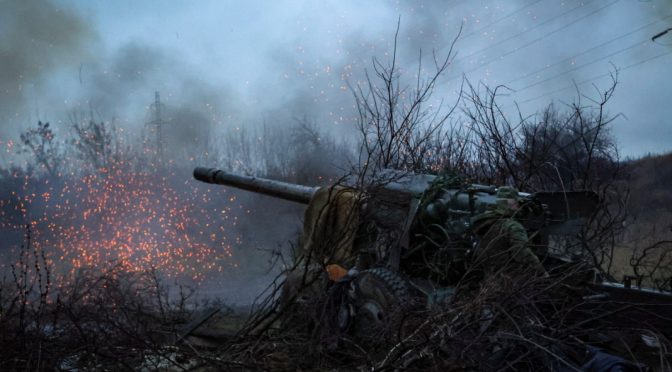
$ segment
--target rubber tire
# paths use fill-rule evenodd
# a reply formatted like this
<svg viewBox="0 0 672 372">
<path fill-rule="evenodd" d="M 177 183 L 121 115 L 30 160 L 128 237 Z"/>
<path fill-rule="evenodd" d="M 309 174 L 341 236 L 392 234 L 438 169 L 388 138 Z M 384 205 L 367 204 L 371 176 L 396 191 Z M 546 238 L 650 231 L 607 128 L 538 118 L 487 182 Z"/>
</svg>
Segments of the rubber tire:
<svg viewBox="0 0 672 372">
<path fill-rule="evenodd" d="M 355 305 L 355 314 L 352 332 L 357 338 L 367 341 L 395 338 L 400 334 L 405 309 L 411 298 L 408 284 L 401 276 L 385 268 L 376 268 L 362 271 L 354 281 L 355 295 L 354 301 Z"/>
</svg>

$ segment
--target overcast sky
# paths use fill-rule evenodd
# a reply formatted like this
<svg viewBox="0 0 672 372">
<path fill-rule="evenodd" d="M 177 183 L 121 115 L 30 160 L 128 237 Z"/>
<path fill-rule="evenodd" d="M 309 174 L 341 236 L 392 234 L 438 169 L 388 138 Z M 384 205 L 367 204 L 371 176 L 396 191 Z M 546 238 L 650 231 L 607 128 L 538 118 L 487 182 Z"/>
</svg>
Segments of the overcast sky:
<svg viewBox="0 0 672 372">
<path fill-rule="evenodd" d="M 148 105 L 152 103 L 155 90 L 160 92 L 175 125 L 183 125 L 185 138 L 195 134 L 199 126 L 224 130 L 261 122 L 282 126 L 303 115 L 328 128 L 351 126 L 353 98 L 346 85 L 361 79 L 373 56 L 385 61 L 391 50 L 396 24 L 400 18 L 399 63 L 405 71 L 416 71 L 420 49 L 428 62 L 432 49 L 444 54 L 462 24 L 462 36 L 457 43 L 454 61 L 435 94 L 453 102 L 463 74 L 474 84 L 506 85 L 512 90 L 500 102 L 506 107 L 517 101 L 525 115 L 534 114 L 553 101 L 560 105 L 576 99 L 575 82 L 586 95 L 595 95 L 593 86 L 608 87 L 610 71 L 619 68 L 619 84 L 607 110 L 613 114 L 622 114 L 612 126 L 623 155 L 631 156 L 672 151 L 672 31 L 653 42 L 651 37 L 672 26 L 672 0 L 606 0 L 424 1 L 260 1 L 0 0 L 0 138 L 4 143 L 38 120 L 47 120 L 66 129 L 72 112 L 94 110 L 100 119 L 138 128 L 149 120 Z"/>
</svg>

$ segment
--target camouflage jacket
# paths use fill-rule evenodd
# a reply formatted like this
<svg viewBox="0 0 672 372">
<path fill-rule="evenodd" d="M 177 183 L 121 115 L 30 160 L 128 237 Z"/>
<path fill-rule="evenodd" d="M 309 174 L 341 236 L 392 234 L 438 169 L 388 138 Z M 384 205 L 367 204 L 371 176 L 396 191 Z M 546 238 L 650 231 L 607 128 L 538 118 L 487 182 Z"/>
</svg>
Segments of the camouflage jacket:
<svg viewBox="0 0 672 372">
<path fill-rule="evenodd" d="M 494 272 L 504 267 L 521 272 L 528 272 L 532 271 L 542 274 L 546 272 L 538 258 L 529 247 L 527 233 L 523 225 L 514 219 L 511 210 L 499 207 L 485 212 L 472 219 L 472 224 L 475 233 L 478 238 L 472 261 L 477 265 L 481 265 L 485 272 Z"/>
</svg>

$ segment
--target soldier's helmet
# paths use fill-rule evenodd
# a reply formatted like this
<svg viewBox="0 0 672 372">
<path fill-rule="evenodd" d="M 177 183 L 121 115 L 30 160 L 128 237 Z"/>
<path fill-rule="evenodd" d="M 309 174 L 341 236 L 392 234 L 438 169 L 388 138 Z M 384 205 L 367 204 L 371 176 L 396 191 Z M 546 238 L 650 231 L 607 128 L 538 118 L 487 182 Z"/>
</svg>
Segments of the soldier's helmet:
<svg viewBox="0 0 672 372">
<path fill-rule="evenodd" d="M 509 199 L 518 200 L 518 191 L 516 188 L 507 186 L 502 186 L 497 189 L 497 193 L 496 195 L 497 199 Z"/>
<path fill-rule="evenodd" d="M 497 189 L 496 198 L 496 204 L 499 209 L 503 209 L 507 210 L 513 208 L 512 207 L 518 200 L 518 191 L 515 187 L 503 186 Z"/>
</svg>

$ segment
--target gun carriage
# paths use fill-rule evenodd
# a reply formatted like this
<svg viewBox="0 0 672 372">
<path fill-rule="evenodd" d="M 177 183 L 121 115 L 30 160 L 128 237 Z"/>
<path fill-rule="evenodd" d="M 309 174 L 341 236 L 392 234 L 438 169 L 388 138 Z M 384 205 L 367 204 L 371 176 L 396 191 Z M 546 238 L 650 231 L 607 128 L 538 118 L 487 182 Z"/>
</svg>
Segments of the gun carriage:
<svg viewBox="0 0 672 372">
<path fill-rule="evenodd" d="M 403 173 L 391 170 L 381 173 L 364 188 L 357 188 L 355 180 L 346 180 L 341 184 L 329 187 L 311 187 L 256 177 L 231 174 L 217 168 L 194 168 L 194 178 L 203 182 L 229 186 L 306 205 L 303 233 L 295 257 L 302 262 L 286 275 L 281 302 L 306 301 L 317 291 L 323 291 L 335 282 L 347 288 L 348 301 L 342 304 L 338 316 L 340 328 L 345 328 L 354 323 L 359 332 L 368 333 L 371 328 L 390 321 L 394 311 L 419 298 L 426 305 L 443 301 L 453 293 L 452 287 L 464 274 L 469 262 L 469 254 L 477 244 L 472 225 L 473 218 L 498 204 L 497 186 L 467 184 L 458 176 Z M 567 257 L 553 253 L 549 236 L 569 236 L 577 234 L 598 204 L 598 196 L 590 191 L 564 192 L 517 193 L 522 206 L 516 218 L 525 228 L 530 239 L 529 244 L 546 267 L 567 263 Z M 307 272 L 315 273 L 316 282 L 306 284 Z"/>
</svg>

